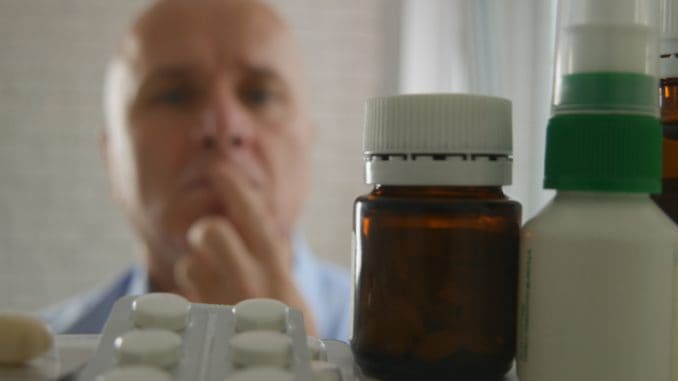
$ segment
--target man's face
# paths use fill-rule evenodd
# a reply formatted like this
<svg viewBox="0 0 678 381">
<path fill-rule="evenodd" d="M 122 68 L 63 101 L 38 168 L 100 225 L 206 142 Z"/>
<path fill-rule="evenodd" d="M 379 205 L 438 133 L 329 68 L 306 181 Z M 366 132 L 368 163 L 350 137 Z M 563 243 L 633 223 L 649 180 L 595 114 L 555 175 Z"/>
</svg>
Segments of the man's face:
<svg viewBox="0 0 678 381">
<path fill-rule="evenodd" d="M 212 184 L 215 168 L 239 172 L 253 192 L 261 192 L 272 217 L 287 234 L 292 229 L 307 193 L 311 133 L 295 47 L 287 30 L 265 7 L 247 2 L 211 0 L 197 1 L 169 1 L 161 3 L 144 15 L 123 47 L 123 74 L 118 76 L 120 97 L 119 122 L 109 126 L 106 142 L 106 153 L 114 194 L 128 216 L 152 250 L 165 252 L 174 259 L 186 250 L 186 232 L 194 221 L 203 216 L 216 214 L 227 215 L 228 205 L 223 205 Z"/>
</svg>

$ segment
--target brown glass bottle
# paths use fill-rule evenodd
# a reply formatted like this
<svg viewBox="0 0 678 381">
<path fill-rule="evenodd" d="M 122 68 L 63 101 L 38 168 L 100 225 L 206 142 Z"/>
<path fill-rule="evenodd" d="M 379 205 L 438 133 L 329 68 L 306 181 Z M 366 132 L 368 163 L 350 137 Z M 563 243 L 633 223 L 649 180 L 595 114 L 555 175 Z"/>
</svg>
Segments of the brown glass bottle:
<svg viewBox="0 0 678 381">
<path fill-rule="evenodd" d="M 356 242 L 354 320 L 352 347 L 357 363 L 367 375 L 387 380 L 499 380 L 510 368 L 514 356 L 516 317 L 516 290 L 521 212 L 520 204 L 506 198 L 499 186 L 377 186 L 370 194 L 358 198 L 355 203 L 354 228 Z"/>
<path fill-rule="evenodd" d="M 665 78 L 660 81 L 660 90 L 661 118 L 663 126 L 664 135 L 663 146 L 663 189 L 661 194 L 653 196 L 653 198 L 660 208 L 678 225 L 678 78 Z"/>
</svg>

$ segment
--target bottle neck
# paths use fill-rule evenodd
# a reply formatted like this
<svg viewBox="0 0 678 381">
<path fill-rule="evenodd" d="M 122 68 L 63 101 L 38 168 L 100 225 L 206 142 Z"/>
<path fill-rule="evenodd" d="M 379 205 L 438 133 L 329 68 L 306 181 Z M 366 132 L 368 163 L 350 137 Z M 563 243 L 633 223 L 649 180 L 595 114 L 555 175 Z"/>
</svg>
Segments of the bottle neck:
<svg viewBox="0 0 678 381">
<path fill-rule="evenodd" d="M 376 185 L 372 191 L 372 195 L 377 196 L 389 197 L 446 198 L 469 199 L 504 200 L 508 199 L 500 186 L 404 186 L 382 185 Z"/>
</svg>

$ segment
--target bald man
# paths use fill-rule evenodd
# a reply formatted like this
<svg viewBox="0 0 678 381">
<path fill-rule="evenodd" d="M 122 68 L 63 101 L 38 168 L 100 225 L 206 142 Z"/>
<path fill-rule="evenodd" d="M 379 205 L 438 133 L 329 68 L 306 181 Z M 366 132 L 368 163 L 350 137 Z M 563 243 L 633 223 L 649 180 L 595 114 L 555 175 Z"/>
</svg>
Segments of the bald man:
<svg viewBox="0 0 678 381">
<path fill-rule="evenodd" d="M 137 233 L 143 248 L 143 266 L 136 266 L 112 283 L 49 309 L 44 315 L 58 333 L 99 333 L 115 301 L 122 296 L 153 291 L 179 293 L 195 303 L 234 304 L 247 298 L 262 297 L 275 298 L 304 311 L 308 332 L 323 338 L 348 339 L 350 286 L 348 274 L 312 256 L 296 227 L 308 193 L 313 126 L 309 118 L 308 101 L 298 50 L 289 28 L 271 8 L 257 1 L 221 0 L 161 0 L 142 14 L 124 40 L 109 69 L 105 93 L 107 126 L 100 140 L 114 198 Z"/>
</svg>

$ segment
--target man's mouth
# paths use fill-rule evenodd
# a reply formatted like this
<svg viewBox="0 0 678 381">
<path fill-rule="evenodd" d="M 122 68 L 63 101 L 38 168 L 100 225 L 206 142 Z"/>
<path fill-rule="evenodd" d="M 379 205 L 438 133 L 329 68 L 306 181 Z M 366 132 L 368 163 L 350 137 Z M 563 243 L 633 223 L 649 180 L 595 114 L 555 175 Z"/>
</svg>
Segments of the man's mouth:
<svg viewBox="0 0 678 381">
<path fill-rule="evenodd" d="M 188 197 L 189 202 L 201 211 L 201 216 L 212 215 L 216 215 L 225 216 L 226 212 L 224 207 L 217 194 L 216 195 L 216 190 L 211 180 L 207 176 L 203 177 L 199 177 L 185 184 L 182 190 L 184 197 Z"/>
<path fill-rule="evenodd" d="M 207 188 L 205 189 L 209 189 L 213 188 L 211 180 L 206 176 L 200 176 L 186 183 L 185 187 L 183 187 L 187 190 L 197 190 Z"/>
</svg>

